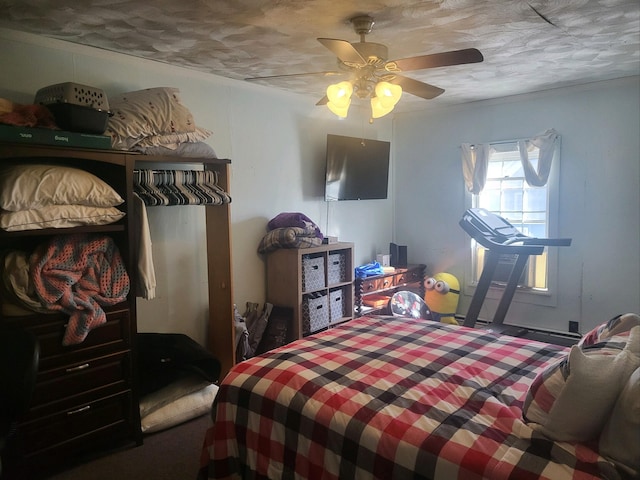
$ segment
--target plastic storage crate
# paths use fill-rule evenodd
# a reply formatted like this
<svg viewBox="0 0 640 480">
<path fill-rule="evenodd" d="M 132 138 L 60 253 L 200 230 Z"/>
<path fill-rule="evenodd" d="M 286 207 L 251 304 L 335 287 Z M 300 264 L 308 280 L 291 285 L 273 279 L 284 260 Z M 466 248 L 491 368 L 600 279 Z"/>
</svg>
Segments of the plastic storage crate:
<svg viewBox="0 0 640 480">
<path fill-rule="evenodd" d="M 48 105 L 58 103 L 65 103 L 82 106 L 104 111 L 109 111 L 109 106 L 107 96 L 103 90 L 93 87 L 70 82 L 66 82 L 41 88 L 36 94 L 34 103 L 39 104 Z"/>
<path fill-rule="evenodd" d="M 102 134 L 106 130 L 110 113 L 107 95 L 100 89 L 93 87 L 69 82 L 43 87 L 36 94 L 34 103 L 46 106 L 52 113 L 58 126 L 66 131 Z"/>
<path fill-rule="evenodd" d="M 302 259 L 302 285 L 304 291 L 311 291 L 325 288 L 324 257 L 320 256 L 313 257 L 309 255 L 304 255 Z"/>
<path fill-rule="evenodd" d="M 302 329 L 303 335 L 307 335 L 329 327 L 329 315 L 328 296 L 320 294 L 313 294 L 311 295 L 306 295 L 303 300 L 302 311 Z"/>
</svg>

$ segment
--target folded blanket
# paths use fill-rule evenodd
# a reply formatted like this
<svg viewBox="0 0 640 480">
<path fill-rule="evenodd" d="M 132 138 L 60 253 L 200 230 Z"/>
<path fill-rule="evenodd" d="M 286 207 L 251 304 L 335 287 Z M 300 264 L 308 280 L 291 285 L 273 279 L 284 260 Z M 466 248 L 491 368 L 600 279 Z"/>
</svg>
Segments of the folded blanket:
<svg viewBox="0 0 640 480">
<path fill-rule="evenodd" d="M 303 228 L 303 229 L 308 230 L 312 229 L 314 234 L 318 238 L 323 239 L 324 236 L 320 229 L 310 218 L 303 214 L 298 212 L 283 212 L 278 215 L 269 221 L 267 226 L 268 230 L 273 230 L 278 228 L 295 227 Z"/>
<path fill-rule="evenodd" d="M 277 228 L 268 232 L 261 240 L 258 249 L 258 253 L 268 253 L 280 248 L 305 248 L 322 245 L 322 238 L 317 237 L 314 227 L 303 228 L 297 227 L 286 227 L 284 228 Z"/>
<path fill-rule="evenodd" d="M 111 237 L 78 234 L 57 236 L 38 246 L 30 258 L 30 272 L 37 296 L 46 308 L 65 312 L 70 316 L 63 340 L 63 346 L 81 343 L 86 337 L 90 330 L 106 322 L 106 315 L 101 306 L 116 304 L 126 300 L 130 287 L 129 278 L 117 247 Z"/>
<path fill-rule="evenodd" d="M 23 105 L 10 103 L 5 100 L 2 103 L 2 111 L 0 111 L 0 123 L 5 124 L 24 127 L 40 127 L 54 129 L 59 129 L 51 112 L 44 105 Z M 9 105 L 11 109 L 8 109 Z"/>
</svg>

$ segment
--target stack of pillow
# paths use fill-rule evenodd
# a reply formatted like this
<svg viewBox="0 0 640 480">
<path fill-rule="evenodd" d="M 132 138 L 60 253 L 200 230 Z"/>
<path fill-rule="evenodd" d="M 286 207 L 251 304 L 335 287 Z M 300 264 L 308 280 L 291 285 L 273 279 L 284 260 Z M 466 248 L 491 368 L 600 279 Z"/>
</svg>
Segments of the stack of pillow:
<svg viewBox="0 0 640 480">
<path fill-rule="evenodd" d="M 112 137 L 112 148 L 120 150 L 131 150 L 153 155 L 174 155 L 192 157 L 216 158 L 215 151 L 204 142 L 213 133 L 196 125 L 192 114 L 186 106 L 182 104 L 179 89 L 171 87 L 156 87 L 121 94 L 109 97 L 111 111 L 113 115 L 110 117 L 106 133 Z"/>
<path fill-rule="evenodd" d="M 87 225 L 101 225 L 116 222 L 126 214 L 115 207 L 124 202 L 123 198 L 111 187 L 93 174 L 83 170 L 62 166 L 38 164 L 21 164 L 0 169 L 0 228 L 7 231 L 31 230 L 49 228 L 63 228 Z"/>
<path fill-rule="evenodd" d="M 619 315 L 597 327 L 583 337 L 578 345 L 573 346 L 565 358 L 542 371 L 533 382 L 526 396 L 523 412 L 525 421 L 535 430 L 556 441 L 597 444 L 600 454 L 614 463 L 622 471 L 636 479 L 640 474 L 640 316 L 631 313 Z"/>
</svg>

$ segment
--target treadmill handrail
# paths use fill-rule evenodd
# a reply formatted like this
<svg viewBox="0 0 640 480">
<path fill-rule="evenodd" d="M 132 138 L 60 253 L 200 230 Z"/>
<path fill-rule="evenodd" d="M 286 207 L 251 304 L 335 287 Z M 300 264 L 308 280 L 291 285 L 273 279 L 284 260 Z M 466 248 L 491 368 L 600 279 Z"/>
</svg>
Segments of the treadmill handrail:
<svg viewBox="0 0 640 480">
<path fill-rule="evenodd" d="M 544 249 L 544 245 L 517 245 L 505 243 L 505 237 L 501 237 L 500 241 L 495 240 L 496 237 L 484 236 L 486 235 L 478 236 L 476 235 L 477 231 L 466 222 L 464 220 L 460 220 L 459 225 L 473 238 L 486 248 L 493 250 L 499 253 L 510 254 L 516 254 L 539 255 L 543 253 Z M 530 237 L 513 237 L 520 241 Z"/>
</svg>

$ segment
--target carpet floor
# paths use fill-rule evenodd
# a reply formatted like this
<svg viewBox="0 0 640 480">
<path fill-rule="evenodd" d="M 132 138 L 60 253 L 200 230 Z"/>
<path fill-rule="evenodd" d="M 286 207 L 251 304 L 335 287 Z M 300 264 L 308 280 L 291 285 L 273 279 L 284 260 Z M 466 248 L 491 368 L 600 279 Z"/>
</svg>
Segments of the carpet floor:
<svg viewBox="0 0 640 480">
<path fill-rule="evenodd" d="M 133 480 L 142 479 L 165 480 L 195 480 L 198 472 L 200 455 L 206 430 L 211 424 L 210 415 L 205 415 L 174 427 L 160 432 L 145 435 L 143 445 L 113 452 L 50 477 L 49 480 Z"/>
</svg>

